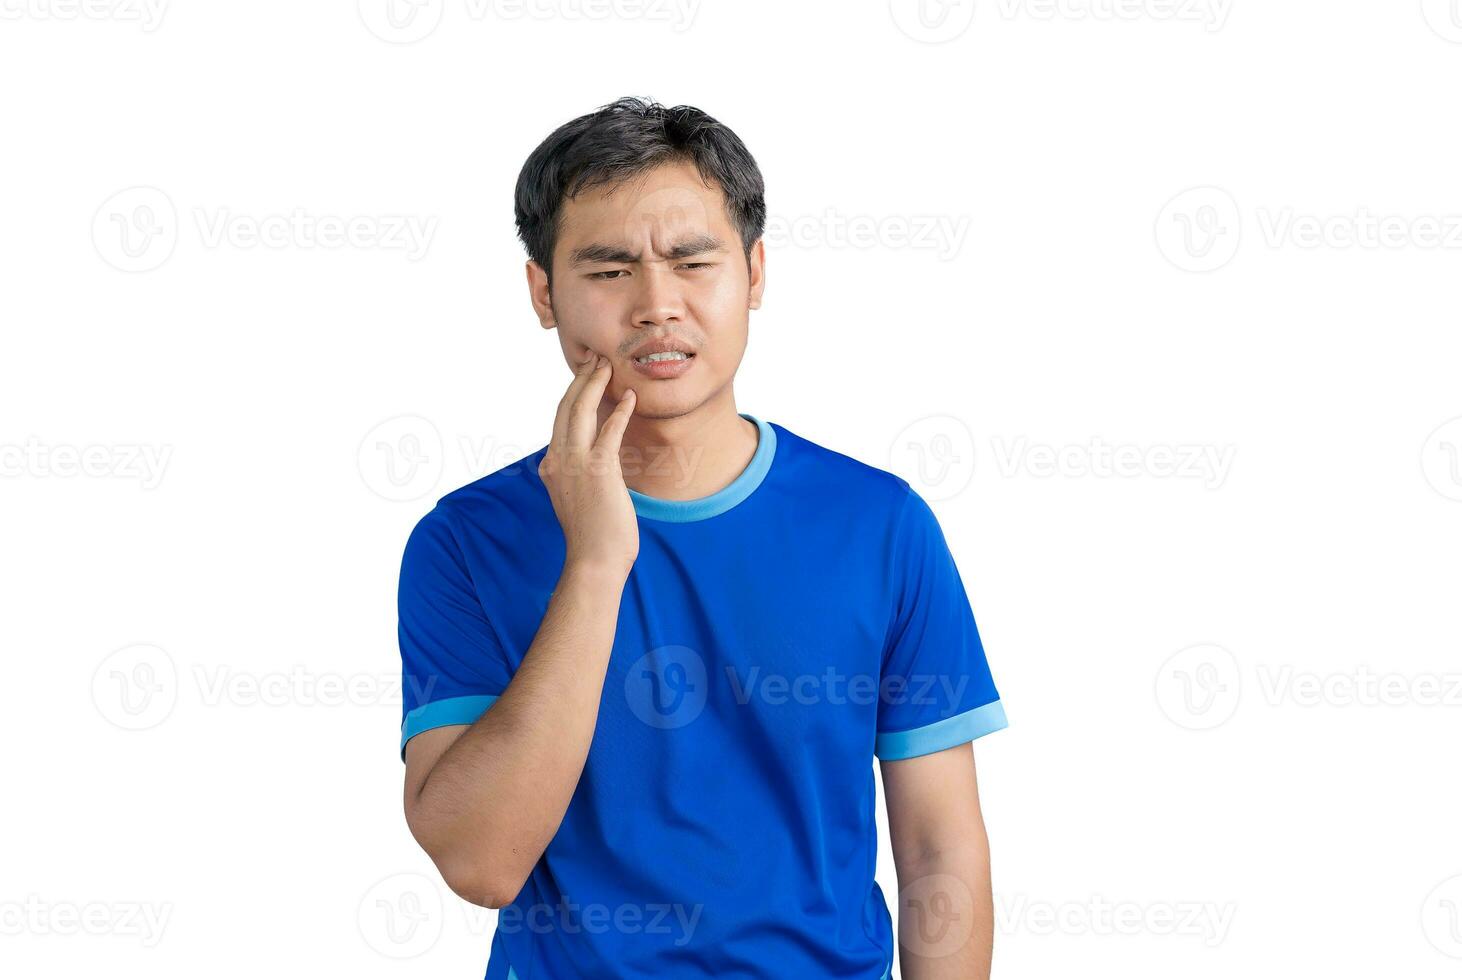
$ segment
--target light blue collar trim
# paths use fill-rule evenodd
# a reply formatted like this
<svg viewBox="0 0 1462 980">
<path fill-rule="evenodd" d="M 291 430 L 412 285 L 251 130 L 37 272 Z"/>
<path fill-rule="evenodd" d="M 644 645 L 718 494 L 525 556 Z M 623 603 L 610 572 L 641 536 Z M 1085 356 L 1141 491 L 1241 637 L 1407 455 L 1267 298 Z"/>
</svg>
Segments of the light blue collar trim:
<svg viewBox="0 0 1462 980">
<path fill-rule="evenodd" d="M 742 417 L 756 424 L 759 434 L 757 448 L 747 467 L 726 487 L 708 496 L 687 500 L 671 500 L 650 496 L 631 489 L 629 491 L 636 513 L 641 517 L 670 522 L 693 522 L 715 516 L 731 509 L 748 497 L 760 484 L 769 470 L 775 453 L 775 432 L 768 423 L 747 413 L 737 413 Z"/>
</svg>

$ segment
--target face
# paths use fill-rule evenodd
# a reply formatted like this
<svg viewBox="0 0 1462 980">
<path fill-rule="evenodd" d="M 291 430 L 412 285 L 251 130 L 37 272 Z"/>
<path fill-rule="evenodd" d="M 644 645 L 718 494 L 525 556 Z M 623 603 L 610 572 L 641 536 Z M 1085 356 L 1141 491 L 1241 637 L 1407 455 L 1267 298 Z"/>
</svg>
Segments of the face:
<svg viewBox="0 0 1462 980">
<path fill-rule="evenodd" d="M 620 185 L 595 188 L 565 202 L 552 262 L 554 273 L 551 295 L 545 272 L 532 260 L 528 264 L 529 288 L 543 327 L 556 328 L 567 363 L 575 367 L 591 350 L 609 357 L 613 372 L 604 397 L 611 408 L 627 386 L 636 389 L 635 416 L 667 419 L 690 413 L 723 392 L 728 391 L 745 349 L 750 310 L 760 306 L 763 283 L 763 244 L 754 245 L 749 268 L 738 232 L 727 217 L 723 192 L 703 182 L 692 163 L 667 164 Z M 691 356 L 644 362 L 645 349 L 673 348 Z"/>
</svg>

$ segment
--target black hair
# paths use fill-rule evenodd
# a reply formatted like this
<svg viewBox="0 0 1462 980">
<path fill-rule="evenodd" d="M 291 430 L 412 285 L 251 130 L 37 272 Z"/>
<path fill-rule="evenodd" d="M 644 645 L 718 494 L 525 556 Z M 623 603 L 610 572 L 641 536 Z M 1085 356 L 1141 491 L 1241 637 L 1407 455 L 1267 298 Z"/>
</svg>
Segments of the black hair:
<svg viewBox="0 0 1462 980">
<path fill-rule="evenodd" d="M 666 107 L 652 101 L 627 96 L 560 126 L 531 153 L 519 173 L 515 191 L 515 213 L 518 235 L 532 258 L 552 277 L 551 259 L 558 235 L 562 203 L 587 189 L 606 184 L 615 185 L 669 162 L 686 161 L 695 165 L 703 181 L 719 186 L 725 198 L 729 219 L 738 231 L 749 263 L 750 249 L 763 234 L 766 216 L 763 179 L 755 161 L 736 133 L 707 114 L 691 106 Z"/>
</svg>

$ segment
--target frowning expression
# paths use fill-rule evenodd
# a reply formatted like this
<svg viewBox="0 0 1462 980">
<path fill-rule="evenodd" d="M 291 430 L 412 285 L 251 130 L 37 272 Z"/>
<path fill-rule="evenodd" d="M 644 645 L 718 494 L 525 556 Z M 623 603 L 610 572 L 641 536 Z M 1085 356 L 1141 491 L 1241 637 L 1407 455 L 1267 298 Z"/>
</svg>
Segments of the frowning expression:
<svg viewBox="0 0 1462 980">
<path fill-rule="evenodd" d="M 661 419 L 690 413 L 731 383 L 745 350 L 750 310 L 760 306 L 763 283 L 763 245 L 756 242 L 748 259 L 719 189 L 702 181 L 693 163 L 677 162 L 660 166 L 621 184 L 596 187 L 564 202 L 552 262 L 554 275 L 550 295 L 542 269 L 529 262 L 530 287 L 543 326 L 556 326 L 566 361 L 575 366 L 592 350 L 610 357 L 613 373 L 605 397 L 612 405 L 627 386 L 636 389 L 636 415 Z"/>
</svg>

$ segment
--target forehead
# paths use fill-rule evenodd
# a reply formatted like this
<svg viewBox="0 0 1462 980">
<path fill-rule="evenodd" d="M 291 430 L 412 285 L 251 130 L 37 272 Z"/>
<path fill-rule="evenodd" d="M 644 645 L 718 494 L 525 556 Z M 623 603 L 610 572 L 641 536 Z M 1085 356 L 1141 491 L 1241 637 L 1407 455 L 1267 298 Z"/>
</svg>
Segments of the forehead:
<svg viewBox="0 0 1462 980">
<path fill-rule="evenodd" d="M 708 235 L 729 241 L 733 234 L 725 209 L 725 197 L 719 188 L 702 180 L 693 163 L 679 161 L 662 165 L 624 182 L 598 186 L 564 202 L 560 215 L 560 227 L 555 253 L 561 253 L 589 244 L 639 246 L 648 245 L 656 251 L 678 239 L 696 235 Z"/>
</svg>

